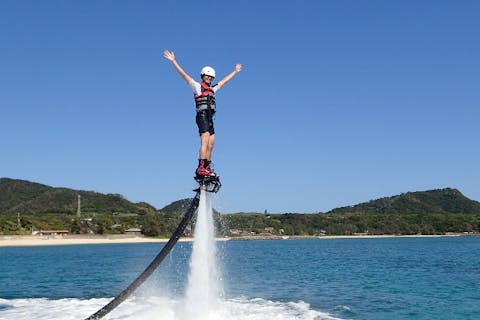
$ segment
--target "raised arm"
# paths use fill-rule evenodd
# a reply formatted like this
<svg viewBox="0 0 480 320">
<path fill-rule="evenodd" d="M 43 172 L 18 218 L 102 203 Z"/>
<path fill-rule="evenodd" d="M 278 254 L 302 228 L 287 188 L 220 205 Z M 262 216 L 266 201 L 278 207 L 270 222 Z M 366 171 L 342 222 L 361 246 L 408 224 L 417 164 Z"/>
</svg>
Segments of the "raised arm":
<svg viewBox="0 0 480 320">
<path fill-rule="evenodd" d="M 235 69 L 235 70 L 225 77 L 225 78 L 218 82 L 217 86 L 218 90 L 220 88 L 228 82 L 237 74 L 241 71 L 242 67 L 242 65 L 241 64 L 236 64 Z"/>
<path fill-rule="evenodd" d="M 173 52 L 166 50 L 164 52 L 164 56 L 167 60 L 171 61 L 178 73 L 184 78 L 187 83 L 189 83 L 193 80 L 192 79 L 182 68 L 177 62 L 175 58 L 174 52 L 172 51 Z"/>
</svg>

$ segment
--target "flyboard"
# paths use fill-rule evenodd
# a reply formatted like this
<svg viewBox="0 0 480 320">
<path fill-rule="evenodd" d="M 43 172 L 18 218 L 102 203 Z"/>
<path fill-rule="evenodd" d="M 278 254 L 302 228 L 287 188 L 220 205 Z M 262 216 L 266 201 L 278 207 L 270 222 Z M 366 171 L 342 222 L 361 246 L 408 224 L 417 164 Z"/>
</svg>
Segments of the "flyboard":
<svg viewBox="0 0 480 320">
<path fill-rule="evenodd" d="M 195 176 L 194 178 L 199 184 L 199 188 L 192 190 L 196 192 L 197 192 L 203 189 L 204 190 L 208 192 L 210 192 L 217 193 L 220 189 L 222 185 L 218 176 L 203 177 Z"/>
<path fill-rule="evenodd" d="M 140 285 L 144 283 L 159 266 L 175 245 L 194 215 L 199 205 L 201 191 L 217 193 L 221 188 L 221 184 L 218 176 L 201 178 L 196 175 L 195 179 L 199 184 L 199 188 L 192 190 L 196 192 L 196 193 L 185 213 L 181 221 L 167 243 L 142 273 L 125 289 L 106 305 L 96 312 L 84 320 L 95 320 L 100 319 L 110 312 L 127 299 Z"/>
</svg>

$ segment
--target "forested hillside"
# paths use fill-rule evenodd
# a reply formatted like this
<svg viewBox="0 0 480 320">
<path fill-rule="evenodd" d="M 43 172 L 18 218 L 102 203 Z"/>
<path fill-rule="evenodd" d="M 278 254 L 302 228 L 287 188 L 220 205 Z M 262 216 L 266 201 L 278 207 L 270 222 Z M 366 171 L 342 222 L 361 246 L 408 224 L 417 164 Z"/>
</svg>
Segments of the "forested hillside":
<svg viewBox="0 0 480 320">
<path fill-rule="evenodd" d="M 5 178 L 0 178 L 0 215 L 17 214 L 44 214 L 42 213 L 72 214 L 77 212 L 78 202 L 78 194 L 81 198 L 81 211 L 84 213 L 124 213 L 143 214 L 156 211 L 154 207 L 146 203 L 133 203 L 123 198 L 123 196 L 118 194 L 103 194 L 92 191 L 75 190 L 66 188 L 57 188 L 23 180 L 17 180 Z"/>
<path fill-rule="evenodd" d="M 378 199 L 355 205 L 334 209 L 326 213 L 308 214 L 295 213 L 277 214 L 246 213 L 224 214 L 214 211 L 214 217 L 219 235 L 237 237 L 264 236 L 382 234 L 410 235 L 415 234 L 476 233 L 480 232 L 480 203 L 467 198 L 459 190 L 447 188 L 441 189 L 406 193 L 395 196 Z M 92 233 L 97 234 L 120 234 L 131 228 L 139 228 L 145 236 L 154 236 L 169 237 L 175 229 L 190 201 L 186 199 L 175 201 L 159 210 L 147 203 L 132 203 L 119 194 L 103 194 L 96 192 L 52 187 L 28 181 L 0 178 L 0 234 L 28 234 L 35 230 L 56 229 L 66 230 L 74 234 Z M 81 215 L 77 215 L 77 196 L 81 195 Z M 187 228 L 186 236 L 191 234 L 191 228 Z"/>
<path fill-rule="evenodd" d="M 333 209 L 328 213 L 360 213 L 383 214 L 408 214 L 449 213 L 480 214 L 480 203 L 467 198 L 457 189 L 446 188 L 433 190 L 416 192 L 408 192 L 397 196 L 387 197 L 351 206 Z"/>
</svg>

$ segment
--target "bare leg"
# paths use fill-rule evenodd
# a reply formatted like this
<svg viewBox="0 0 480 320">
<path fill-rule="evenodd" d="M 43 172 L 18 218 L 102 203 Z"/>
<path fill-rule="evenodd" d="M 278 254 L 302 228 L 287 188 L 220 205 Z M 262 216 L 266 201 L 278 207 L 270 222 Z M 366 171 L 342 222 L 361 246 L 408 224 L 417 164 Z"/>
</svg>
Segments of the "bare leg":
<svg viewBox="0 0 480 320">
<path fill-rule="evenodd" d="M 206 158 L 207 160 L 211 160 L 213 150 L 215 142 L 215 135 L 213 134 L 214 135 L 210 135 L 208 140 L 207 143 L 207 148 Z"/>
<path fill-rule="evenodd" d="M 200 136 L 201 144 L 199 152 L 199 165 L 197 169 L 197 175 L 199 174 L 201 175 L 206 173 L 210 176 L 215 176 L 214 171 L 210 168 L 212 154 L 215 141 L 215 135 L 208 132 L 205 132 Z"/>
<path fill-rule="evenodd" d="M 211 136 L 209 132 L 205 132 L 201 134 L 200 139 L 201 144 L 200 146 L 199 155 L 199 159 L 205 159 L 210 160 L 213 147 L 214 146 L 210 142 L 212 135 Z M 211 146 L 211 147 L 208 146 L 212 145 Z"/>
</svg>

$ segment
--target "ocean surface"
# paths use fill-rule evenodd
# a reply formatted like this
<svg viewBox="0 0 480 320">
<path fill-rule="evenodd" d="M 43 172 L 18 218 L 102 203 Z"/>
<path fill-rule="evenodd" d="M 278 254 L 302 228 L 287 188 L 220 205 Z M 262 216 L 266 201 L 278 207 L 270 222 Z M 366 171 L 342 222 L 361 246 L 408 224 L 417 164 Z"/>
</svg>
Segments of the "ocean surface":
<svg viewBox="0 0 480 320">
<path fill-rule="evenodd" d="M 220 299 L 215 312 L 217 319 L 403 319 L 480 319 L 480 237 L 441 237 L 433 238 L 316 239 L 302 240 L 230 241 L 215 243 L 219 275 Z M 0 319 L 84 319 L 106 304 L 144 270 L 162 247 L 162 243 L 142 244 L 76 245 L 33 247 L 0 247 Z M 129 299 L 107 315 L 104 319 L 182 319 L 192 244 L 183 242 L 178 244 L 151 278 Z"/>
</svg>

